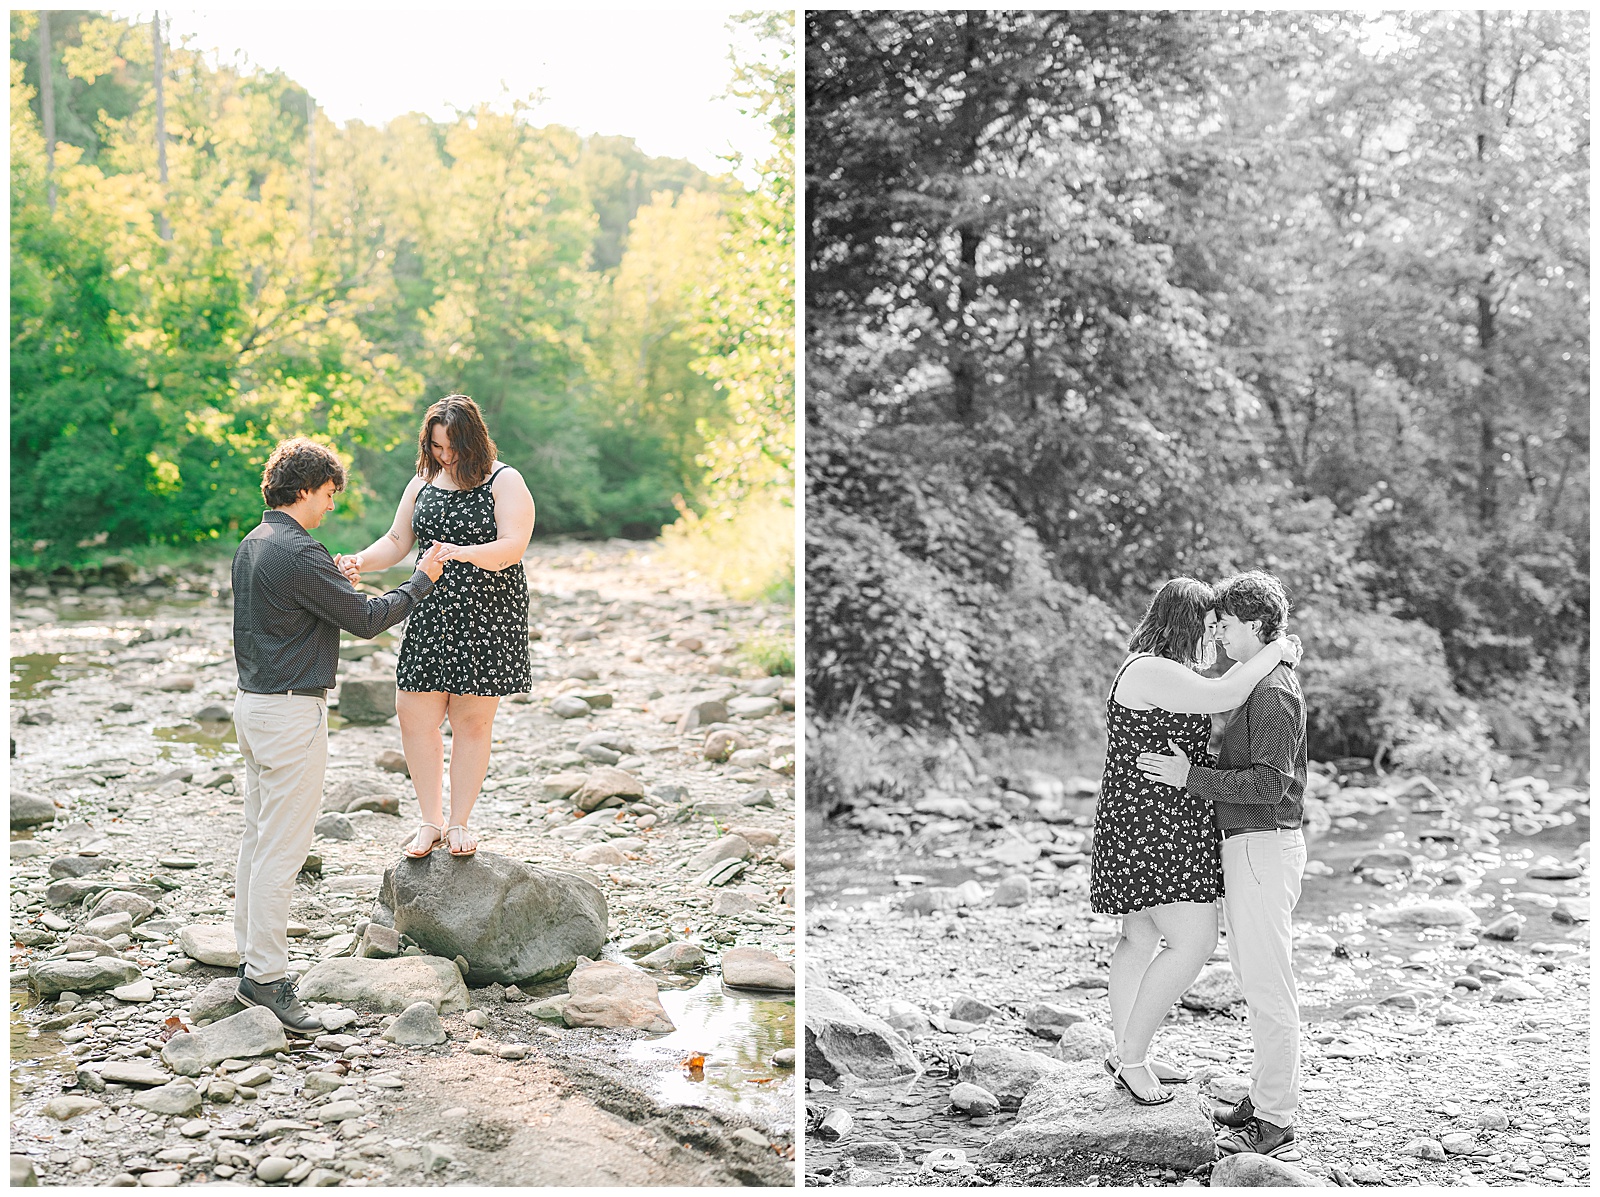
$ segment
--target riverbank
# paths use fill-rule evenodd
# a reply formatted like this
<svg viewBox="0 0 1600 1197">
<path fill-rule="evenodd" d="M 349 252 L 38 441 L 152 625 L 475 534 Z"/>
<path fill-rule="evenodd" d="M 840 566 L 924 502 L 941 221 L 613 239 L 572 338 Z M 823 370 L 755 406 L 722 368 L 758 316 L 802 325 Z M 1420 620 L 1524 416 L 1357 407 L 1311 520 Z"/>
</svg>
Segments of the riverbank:
<svg viewBox="0 0 1600 1197">
<path fill-rule="evenodd" d="M 337 1027 L 281 1051 L 208 1069 L 197 1103 L 179 1083 L 167 1113 L 154 1083 L 174 1020 L 198 1028 L 232 970 L 195 959 L 184 929 L 231 923 L 233 862 L 242 825 L 238 753 L 227 714 L 235 691 L 225 564 L 127 576 L 34 581 L 12 592 L 12 1144 L 44 1184 L 164 1184 L 282 1179 L 321 1184 L 790 1184 L 793 1176 L 793 998 L 723 986 L 721 959 L 738 946 L 793 960 L 793 679 L 760 676 L 741 649 L 791 632 L 786 608 L 732 602 L 665 566 L 648 543 L 543 542 L 529 549 L 531 694 L 501 703 L 489 775 L 471 820 L 485 852 L 541 867 L 580 871 L 604 893 L 611 920 L 603 956 L 658 987 L 673 1033 L 568 1026 L 559 1015 L 564 980 L 518 989 L 472 985 L 467 1008 L 442 1013 L 443 1043 L 407 1045 L 383 1037 L 395 1016 L 354 1000 L 326 1007 Z M 398 726 L 344 721 L 334 692 L 324 818 L 291 910 L 294 971 L 358 951 L 380 880 L 417 824 L 415 800 L 397 764 Z M 29 965 L 86 953 L 127 963 L 137 982 L 39 998 L 25 986 Z M 75 875 L 128 895 L 129 927 L 102 922 L 75 901 L 50 902 L 48 886 Z M 397 639 L 344 645 L 340 680 L 392 681 Z M 575 805 L 573 781 L 624 773 L 621 796 L 586 814 Z M 735 707 L 716 722 L 679 732 L 675 709 L 691 694 Z M 692 863 L 734 828 L 744 833 L 733 864 L 709 881 Z M 637 945 L 658 940 L 675 948 L 680 971 L 636 965 Z M 53 819 L 18 831 L 17 794 L 47 800 Z M 705 739 L 722 729 L 743 746 L 738 756 L 707 759 Z M 144 1079 L 116 1080 L 135 1061 L 155 1070 Z"/>
</svg>

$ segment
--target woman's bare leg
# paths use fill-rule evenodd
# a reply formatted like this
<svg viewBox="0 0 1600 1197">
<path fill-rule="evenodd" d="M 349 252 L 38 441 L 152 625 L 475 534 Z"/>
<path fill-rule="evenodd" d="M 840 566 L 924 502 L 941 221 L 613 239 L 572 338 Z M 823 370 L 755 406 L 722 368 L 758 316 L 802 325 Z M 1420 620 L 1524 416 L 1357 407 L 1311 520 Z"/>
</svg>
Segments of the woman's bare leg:
<svg viewBox="0 0 1600 1197">
<path fill-rule="evenodd" d="M 1146 911 L 1167 944 L 1145 968 L 1116 1049 L 1121 1061 L 1145 1061 L 1154 1034 L 1175 1003 L 1194 982 L 1217 944 L 1218 928 L 1216 902 L 1177 902 L 1154 907 Z M 1143 1067 L 1125 1070 L 1124 1079 L 1141 1097 L 1152 1098 L 1161 1092 L 1156 1076 Z"/>
<path fill-rule="evenodd" d="M 404 754 L 421 811 L 422 822 L 444 826 L 442 788 L 444 771 L 441 726 L 446 711 L 448 695 L 443 692 L 412 692 L 397 690 L 396 703 Z M 442 833 L 420 827 L 412 846 L 419 848 L 442 839 Z"/>
<path fill-rule="evenodd" d="M 1122 933 L 1112 953 L 1109 972 L 1108 999 L 1114 1041 L 1120 1045 L 1144 974 L 1159 949 L 1161 935 L 1149 911 L 1136 911 L 1122 915 Z"/>
<path fill-rule="evenodd" d="M 452 730 L 450 770 L 451 796 L 450 825 L 466 827 L 487 771 L 492 741 L 493 724 L 500 699 L 496 696 L 452 695 L 448 698 L 448 712 Z M 469 833 L 455 832 L 450 837 L 450 847 L 470 850 L 476 846 L 476 838 Z"/>
</svg>

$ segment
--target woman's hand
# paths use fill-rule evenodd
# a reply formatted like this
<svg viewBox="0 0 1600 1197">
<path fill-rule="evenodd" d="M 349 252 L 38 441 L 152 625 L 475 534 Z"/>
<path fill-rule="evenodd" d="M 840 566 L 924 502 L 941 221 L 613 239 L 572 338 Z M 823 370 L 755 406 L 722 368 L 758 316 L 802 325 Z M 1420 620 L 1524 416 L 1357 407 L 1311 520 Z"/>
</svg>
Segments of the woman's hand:
<svg viewBox="0 0 1600 1197">
<path fill-rule="evenodd" d="M 352 555 L 340 555 L 335 556 L 335 563 L 353 587 L 359 583 L 362 566 L 362 558 L 360 554 Z"/>
<path fill-rule="evenodd" d="M 435 542 L 435 546 L 440 550 L 438 559 L 444 562 L 467 559 L 466 555 L 471 546 L 463 546 L 445 542 Z"/>
<path fill-rule="evenodd" d="M 1303 657 L 1303 646 L 1297 635 L 1290 635 L 1286 637 L 1280 637 L 1274 641 L 1283 662 L 1292 668 L 1296 666 Z"/>
</svg>

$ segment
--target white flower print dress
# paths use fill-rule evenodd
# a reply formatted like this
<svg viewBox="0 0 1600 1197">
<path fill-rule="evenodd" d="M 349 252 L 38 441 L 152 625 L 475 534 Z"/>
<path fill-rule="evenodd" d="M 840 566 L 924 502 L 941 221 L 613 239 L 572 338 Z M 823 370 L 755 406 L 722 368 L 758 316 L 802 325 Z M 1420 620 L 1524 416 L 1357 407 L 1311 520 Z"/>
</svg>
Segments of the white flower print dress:
<svg viewBox="0 0 1600 1197">
<path fill-rule="evenodd" d="M 1173 902 L 1212 902 L 1221 894 L 1222 880 L 1219 834 L 1210 801 L 1146 777 L 1137 766 L 1137 757 L 1146 751 L 1170 754 L 1169 739 L 1181 747 L 1193 762 L 1206 763 L 1211 724 L 1209 715 L 1173 713 L 1158 708 L 1141 711 L 1122 706 L 1113 697 L 1123 672 L 1134 656 L 1119 670 L 1107 699 L 1108 750 L 1097 803 L 1091 857 L 1090 909 L 1096 913 L 1123 914 Z"/>
<path fill-rule="evenodd" d="M 447 561 L 438 583 L 416 606 L 407 620 L 397 668 L 397 688 L 404 691 L 496 696 L 527 692 L 532 687 L 528 634 L 528 587 L 521 561 L 500 571 L 488 571 L 466 561 Z M 462 545 L 486 544 L 498 538 L 491 485 L 498 469 L 481 486 L 468 490 L 446 490 L 427 484 L 417 493 L 412 522 L 420 556 L 436 541 Z"/>
</svg>

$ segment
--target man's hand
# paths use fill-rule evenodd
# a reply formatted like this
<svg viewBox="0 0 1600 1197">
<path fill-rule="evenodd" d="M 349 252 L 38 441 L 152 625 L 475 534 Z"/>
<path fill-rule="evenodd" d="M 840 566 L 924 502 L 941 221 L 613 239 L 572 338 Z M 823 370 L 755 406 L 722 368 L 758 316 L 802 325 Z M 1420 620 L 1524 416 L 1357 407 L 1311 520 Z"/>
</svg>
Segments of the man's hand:
<svg viewBox="0 0 1600 1197">
<path fill-rule="evenodd" d="M 1185 787 L 1190 768 L 1189 757 L 1170 739 L 1169 744 L 1175 755 L 1169 756 L 1153 753 L 1142 753 L 1137 760 L 1137 765 L 1147 778 L 1180 789 Z"/>
<path fill-rule="evenodd" d="M 335 563 L 353 587 L 359 583 L 362 561 L 360 555 L 341 555 L 334 556 Z"/>
<path fill-rule="evenodd" d="M 1283 661 L 1292 669 L 1303 659 L 1304 649 L 1298 635 L 1292 634 L 1278 641 Z"/>
<path fill-rule="evenodd" d="M 426 574 L 433 582 L 437 583 L 442 575 L 445 560 L 444 551 L 448 547 L 435 541 L 418 561 L 417 568 Z"/>
</svg>

